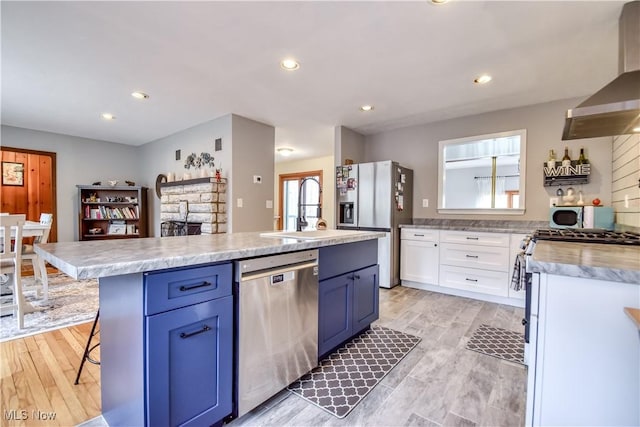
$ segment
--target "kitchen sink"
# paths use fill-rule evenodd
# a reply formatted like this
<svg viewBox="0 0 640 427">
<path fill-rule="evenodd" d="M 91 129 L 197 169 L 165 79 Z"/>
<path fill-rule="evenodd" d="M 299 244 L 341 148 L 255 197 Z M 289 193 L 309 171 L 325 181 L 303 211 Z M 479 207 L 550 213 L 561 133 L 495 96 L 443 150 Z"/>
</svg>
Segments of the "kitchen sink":
<svg viewBox="0 0 640 427">
<path fill-rule="evenodd" d="M 263 237 L 288 238 L 303 240 L 314 240 L 327 238 L 342 237 L 361 233 L 360 231 L 350 230 L 342 230 L 328 229 L 326 230 L 294 231 L 281 231 L 261 233 L 260 236 Z"/>
</svg>

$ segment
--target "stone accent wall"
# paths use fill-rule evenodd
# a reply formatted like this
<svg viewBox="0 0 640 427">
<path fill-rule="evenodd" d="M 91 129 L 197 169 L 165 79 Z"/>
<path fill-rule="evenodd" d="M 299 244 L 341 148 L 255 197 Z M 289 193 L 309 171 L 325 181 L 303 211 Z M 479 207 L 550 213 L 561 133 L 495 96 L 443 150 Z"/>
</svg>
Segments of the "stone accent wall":
<svg viewBox="0 0 640 427">
<path fill-rule="evenodd" d="M 168 183 L 161 187 L 161 221 L 185 221 L 185 218 L 181 217 L 180 208 L 180 202 L 187 201 L 188 213 L 186 221 L 202 223 L 201 234 L 208 234 L 227 233 L 226 189 L 227 185 L 225 178 L 218 182 L 214 178 L 210 178 L 210 182 L 205 182 L 201 179 L 186 181 L 182 183 Z"/>
</svg>

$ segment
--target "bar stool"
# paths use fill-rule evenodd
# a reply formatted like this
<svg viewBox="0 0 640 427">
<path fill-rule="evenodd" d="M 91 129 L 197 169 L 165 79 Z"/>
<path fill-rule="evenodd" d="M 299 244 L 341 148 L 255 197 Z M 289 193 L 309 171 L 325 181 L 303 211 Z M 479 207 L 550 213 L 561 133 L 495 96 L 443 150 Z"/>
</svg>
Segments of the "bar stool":
<svg viewBox="0 0 640 427">
<path fill-rule="evenodd" d="M 95 317 L 91 330 L 90 334 L 88 338 L 82 358 L 77 374 L 74 384 L 77 385 L 79 384 L 79 379 L 84 365 L 86 361 L 96 365 L 100 365 L 100 361 L 95 359 L 91 358 L 90 353 L 101 344 L 99 342 L 91 347 L 91 343 L 94 336 L 99 333 L 96 329 L 99 317 L 99 310 L 98 310 Z"/>
</svg>

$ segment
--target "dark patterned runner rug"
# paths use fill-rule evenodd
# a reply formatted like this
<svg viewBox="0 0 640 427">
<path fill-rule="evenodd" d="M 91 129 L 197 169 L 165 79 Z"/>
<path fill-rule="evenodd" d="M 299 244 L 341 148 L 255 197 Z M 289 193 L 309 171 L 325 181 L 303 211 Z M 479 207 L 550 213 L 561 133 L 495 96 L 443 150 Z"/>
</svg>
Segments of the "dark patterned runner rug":
<svg viewBox="0 0 640 427">
<path fill-rule="evenodd" d="M 287 389 L 339 418 L 343 418 L 419 343 L 421 338 L 379 326 L 374 326 L 369 330 L 363 333 L 321 361 L 319 366 L 290 385 Z"/>
<path fill-rule="evenodd" d="M 466 346 L 467 349 L 498 358 L 512 362 L 524 364 L 524 334 L 499 328 L 491 327 L 483 323 L 473 334 Z"/>
</svg>

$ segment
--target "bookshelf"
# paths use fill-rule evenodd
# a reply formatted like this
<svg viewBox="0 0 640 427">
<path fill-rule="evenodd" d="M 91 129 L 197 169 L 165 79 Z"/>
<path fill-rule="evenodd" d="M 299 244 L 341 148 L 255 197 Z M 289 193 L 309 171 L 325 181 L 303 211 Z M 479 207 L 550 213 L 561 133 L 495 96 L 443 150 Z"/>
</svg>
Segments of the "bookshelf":
<svg viewBox="0 0 640 427">
<path fill-rule="evenodd" d="M 88 185 L 77 185 L 78 190 L 79 222 L 79 240 L 93 240 L 116 239 L 147 237 L 147 188 L 139 186 L 110 186 Z"/>
</svg>

